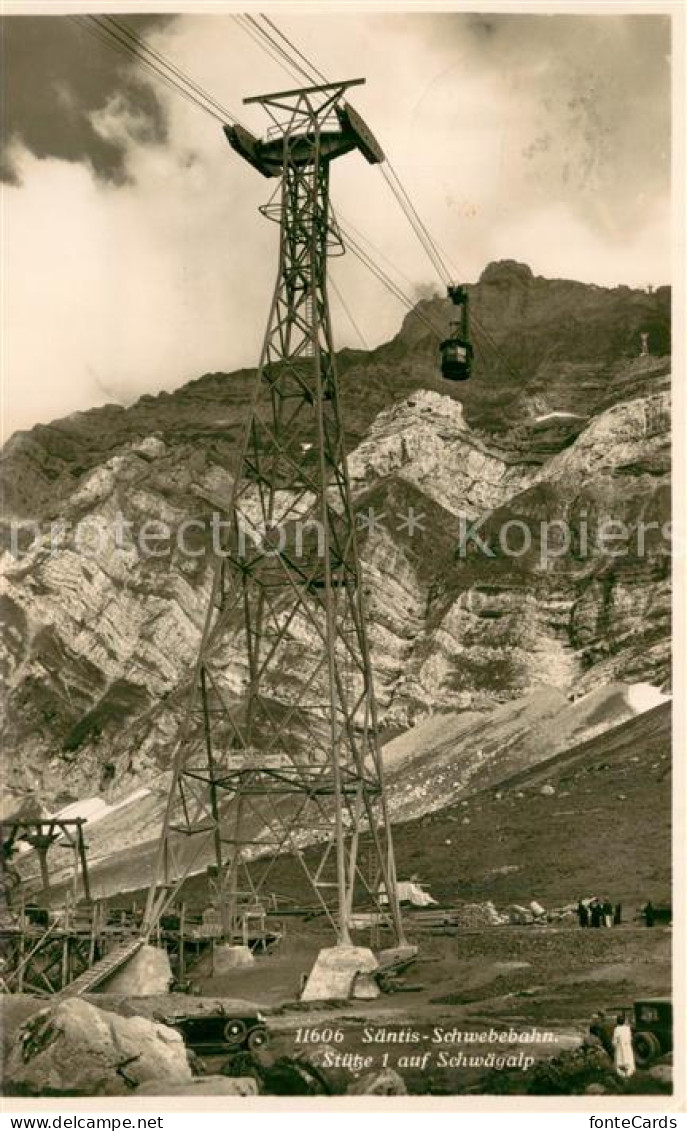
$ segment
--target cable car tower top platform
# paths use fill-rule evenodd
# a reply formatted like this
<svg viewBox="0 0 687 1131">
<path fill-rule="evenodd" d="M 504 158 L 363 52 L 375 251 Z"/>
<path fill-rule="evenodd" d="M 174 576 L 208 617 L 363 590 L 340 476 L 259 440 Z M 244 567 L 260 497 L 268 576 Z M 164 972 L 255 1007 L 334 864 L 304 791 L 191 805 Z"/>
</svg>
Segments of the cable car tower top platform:
<svg viewBox="0 0 687 1131">
<path fill-rule="evenodd" d="M 232 147 L 265 177 L 279 177 L 283 171 L 286 145 L 289 151 L 288 162 L 310 164 L 314 159 L 312 143 L 315 132 L 318 140 L 318 160 L 331 160 L 355 149 L 359 150 L 370 164 L 378 164 L 384 161 L 384 153 L 363 119 L 352 107 L 342 101 L 345 91 L 350 87 L 364 83 L 365 79 L 355 79 L 245 98 L 244 103 L 262 105 L 273 121 L 265 140 L 259 140 L 241 125 L 225 126 L 225 133 Z"/>
</svg>

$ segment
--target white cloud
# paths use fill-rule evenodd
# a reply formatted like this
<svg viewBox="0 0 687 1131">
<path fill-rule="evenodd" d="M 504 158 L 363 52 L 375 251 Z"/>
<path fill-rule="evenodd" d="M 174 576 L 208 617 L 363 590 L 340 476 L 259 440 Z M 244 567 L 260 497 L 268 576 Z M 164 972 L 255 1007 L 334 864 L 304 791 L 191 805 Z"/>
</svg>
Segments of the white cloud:
<svg viewBox="0 0 687 1131">
<path fill-rule="evenodd" d="M 670 210 L 668 200 L 659 200 L 648 210 L 644 224 L 628 231 L 627 237 L 609 252 L 608 244 L 565 205 L 556 204 L 538 209 L 505 224 L 486 241 L 493 259 L 509 257 L 528 262 L 535 274 L 586 280 L 605 286 L 627 285 L 641 287 L 668 280 L 667 265 L 670 261 Z"/>
</svg>

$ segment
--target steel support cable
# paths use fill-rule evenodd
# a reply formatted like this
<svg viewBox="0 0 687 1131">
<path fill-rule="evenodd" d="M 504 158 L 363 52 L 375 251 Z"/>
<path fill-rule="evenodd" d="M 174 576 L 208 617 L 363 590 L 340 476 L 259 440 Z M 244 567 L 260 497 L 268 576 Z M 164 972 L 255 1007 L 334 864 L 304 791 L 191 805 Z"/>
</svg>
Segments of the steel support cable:
<svg viewBox="0 0 687 1131">
<path fill-rule="evenodd" d="M 383 271 L 357 243 L 344 228 L 339 228 L 346 245 L 351 252 L 386 288 L 405 308 L 427 326 L 433 335 L 440 341 L 443 336 L 436 326 L 420 311 L 413 302 L 390 277 L 387 273 Z"/>
<path fill-rule="evenodd" d="M 525 384 L 522 374 L 508 359 L 502 351 L 491 334 L 479 321 L 471 312 L 470 318 L 471 322 L 489 344 L 496 355 L 503 363 L 505 367 L 513 378 Z"/>
<path fill-rule="evenodd" d="M 127 46 L 114 39 L 108 34 L 98 30 L 94 25 L 87 23 L 87 17 L 75 15 L 69 17 L 91 36 L 110 50 L 122 55 L 130 61 L 134 61 L 143 64 L 143 69 L 152 72 L 157 79 L 176 93 L 180 94 L 197 107 L 209 113 L 207 107 L 199 102 L 170 79 L 162 73 L 144 63 L 136 53 Z M 212 116 L 216 117 L 213 112 Z"/>
<path fill-rule="evenodd" d="M 154 48 L 141 36 L 124 21 L 113 16 L 105 16 L 101 18 L 109 25 L 113 25 L 122 35 L 127 37 L 139 51 L 154 60 L 171 73 L 187 87 L 213 107 L 228 120 L 234 123 L 239 123 L 237 116 L 210 94 L 167 56 Z"/>
<path fill-rule="evenodd" d="M 429 260 L 439 280 L 443 286 L 447 286 L 450 280 L 446 276 L 443 270 L 440 262 L 436 257 L 425 239 L 421 230 L 410 211 L 405 207 L 401 197 L 396 192 L 394 194 L 397 201 Z M 393 187 L 390 182 L 383 169 L 380 166 L 380 172 L 393 191 Z"/>
<path fill-rule="evenodd" d="M 393 192 L 394 188 L 391 179 L 395 181 L 399 191 L 395 195 L 406 202 L 408 210 L 415 223 L 424 236 L 423 245 L 434 260 L 438 263 L 441 274 L 443 271 L 443 281 L 447 283 L 451 282 L 451 272 L 441 251 L 419 214 L 391 161 L 387 158 L 384 166 L 380 167 Z"/>
<path fill-rule="evenodd" d="M 360 328 L 334 279 L 330 278 L 329 282 L 339 301 L 349 321 L 365 349 L 369 350 L 370 346 Z"/>
<path fill-rule="evenodd" d="M 288 73 L 290 77 L 300 81 L 302 77 L 300 73 L 285 63 L 284 58 L 282 57 L 264 41 L 261 35 L 247 21 L 246 17 L 238 14 L 232 17 L 238 25 L 262 50 Z"/>
<path fill-rule="evenodd" d="M 383 165 L 379 165 L 379 170 L 395 198 L 405 217 L 407 219 L 438 276 L 444 286 L 448 281 L 440 260 L 435 253 L 433 248 L 425 236 L 424 231 L 414 212 L 394 184 L 388 169 Z"/>
<path fill-rule="evenodd" d="M 344 225 L 337 223 L 337 228 L 345 245 L 360 261 L 364 263 L 379 280 L 383 282 L 389 291 L 411 311 L 415 309 L 413 301 L 383 268 L 372 257 Z M 432 324 L 425 318 L 428 325 Z M 417 316 L 423 318 L 423 314 Z"/>
<path fill-rule="evenodd" d="M 349 216 L 344 215 L 339 208 L 337 213 L 343 223 L 346 227 L 349 233 L 353 233 L 356 238 L 363 246 L 368 245 L 369 253 L 384 261 L 391 270 L 411 288 L 415 287 L 416 283 L 404 272 L 379 248 L 375 245 L 369 237 L 358 228 L 352 221 Z"/>
<path fill-rule="evenodd" d="M 124 55 L 163 82 L 169 87 L 219 121 L 224 122 L 225 117 L 200 98 L 173 76 L 139 51 L 129 39 L 93 15 L 82 17 L 72 17 L 88 30 L 94 32 L 101 42 Z"/>
<path fill-rule="evenodd" d="M 311 74 L 299 63 L 297 59 L 293 58 L 265 28 L 261 26 L 255 18 L 247 14 L 243 17 L 256 31 L 266 43 L 270 44 L 273 48 L 284 60 L 284 64 L 297 72 L 310 83 L 316 86 L 316 82 Z"/>
<path fill-rule="evenodd" d="M 212 116 L 216 120 L 224 124 L 226 118 L 213 110 L 210 106 L 203 102 L 149 60 L 143 58 L 125 38 L 121 38 L 111 30 L 103 27 L 89 16 L 73 15 L 69 17 L 84 30 L 110 49 L 120 53 L 131 61 L 137 62 L 142 68 L 150 73 L 171 89 L 185 98 L 194 105 Z"/>
<path fill-rule="evenodd" d="M 260 12 L 261 19 L 273 29 L 288 46 L 297 54 L 320 81 L 326 84 L 328 80 L 326 77 L 308 58 L 277 26 L 269 17 Z"/>
<path fill-rule="evenodd" d="M 108 43 L 129 53 L 132 60 L 143 67 L 174 90 L 218 121 L 224 123 L 228 120 L 234 122 L 239 121 L 233 114 L 214 100 L 198 93 L 192 81 L 187 82 L 184 76 L 159 64 L 151 57 L 147 55 L 141 41 L 133 40 L 127 35 L 94 16 L 88 17 L 105 36 Z"/>
<path fill-rule="evenodd" d="M 385 286 L 401 303 L 409 309 L 413 306 L 412 302 L 391 278 L 355 240 L 345 228 L 340 226 L 339 230 L 346 246 Z"/>
<path fill-rule="evenodd" d="M 428 327 L 439 342 L 442 336 L 438 329 L 428 320 L 424 314 L 417 310 L 411 301 L 394 287 L 388 277 L 378 271 L 373 263 L 365 257 L 364 253 L 349 244 L 349 250 L 382 284 L 403 306 L 407 312 L 413 314 Z"/>
</svg>

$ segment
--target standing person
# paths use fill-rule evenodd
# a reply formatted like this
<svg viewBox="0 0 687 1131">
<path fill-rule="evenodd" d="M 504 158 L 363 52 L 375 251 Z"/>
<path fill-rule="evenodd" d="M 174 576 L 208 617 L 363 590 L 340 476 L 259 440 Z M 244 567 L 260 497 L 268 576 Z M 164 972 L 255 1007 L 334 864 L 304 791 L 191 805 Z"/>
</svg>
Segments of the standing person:
<svg viewBox="0 0 687 1131">
<path fill-rule="evenodd" d="M 609 928 L 613 926 L 613 905 L 607 897 L 604 901 L 602 909 L 603 919 L 603 923 L 605 927 Z"/>
<path fill-rule="evenodd" d="M 628 1078 L 635 1074 L 635 1061 L 632 1040 L 632 1030 L 624 1014 L 618 1014 L 617 1023 L 614 1029 L 612 1038 L 615 1072 L 623 1078 Z"/>
<path fill-rule="evenodd" d="M 601 926 L 602 912 L 601 905 L 598 899 L 596 897 L 591 901 L 590 908 L 590 912 L 591 928 L 600 928 Z"/>
<path fill-rule="evenodd" d="M 589 928 L 589 909 L 587 903 L 581 899 L 578 902 L 577 911 L 579 926 L 582 928 Z"/>
<path fill-rule="evenodd" d="M 652 901 L 648 901 L 643 910 L 646 927 L 653 927 L 655 922 L 655 911 L 651 902 Z"/>
<path fill-rule="evenodd" d="M 622 924 L 622 902 L 617 902 L 614 909 L 614 914 L 613 925 L 617 926 Z"/>
</svg>

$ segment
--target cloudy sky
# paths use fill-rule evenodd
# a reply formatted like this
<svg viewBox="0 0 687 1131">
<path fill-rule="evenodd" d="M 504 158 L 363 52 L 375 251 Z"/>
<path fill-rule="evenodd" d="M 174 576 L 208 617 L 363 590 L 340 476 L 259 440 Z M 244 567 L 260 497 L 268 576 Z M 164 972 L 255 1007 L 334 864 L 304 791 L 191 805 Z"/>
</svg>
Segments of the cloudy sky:
<svg viewBox="0 0 687 1131">
<path fill-rule="evenodd" d="M 276 230 L 256 212 L 273 188 L 229 149 L 219 123 L 149 76 L 139 63 L 107 49 L 69 18 L 14 16 L 2 20 L 5 64 L 5 148 L 2 155 L 4 243 L 4 432 L 10 432 L 109 401 L 127 404 L 143 393 L 171 389 L 204 372 L 256 363 L 275 272 Z M 458 274 L 470 282 L 494 258 L 519 258 L 540 274 L 642 286 L 670 281 L 670 23 L 664 15 L 605 16 L 336 13 L 297 15 L 287 9 L 273 16 L 281 29 L 329 78 L 367 77 L 352 100 L 376 133 L 423 218 Z M 127 21 L 255 131 L 263 132 L 264 111 L 241 103 L 244 96 L 296 85 L 229 14 L 160 17 L 126 16 Z M 370 238 L 412 298 L 441 285 L 379 172 L 353 153 L 333 167 L 333 199 L 341 215 Z M 350 256 L 332 264 L 332 274 L 367 344 L 376 344 L 395 333 L 405 309 Z M 335 339 L 340 346 L 362 344 L 334 294 Z"/>
</svg>

